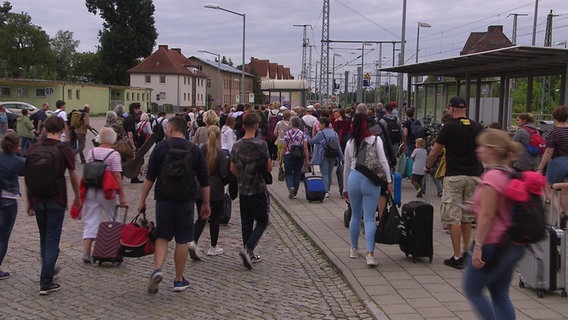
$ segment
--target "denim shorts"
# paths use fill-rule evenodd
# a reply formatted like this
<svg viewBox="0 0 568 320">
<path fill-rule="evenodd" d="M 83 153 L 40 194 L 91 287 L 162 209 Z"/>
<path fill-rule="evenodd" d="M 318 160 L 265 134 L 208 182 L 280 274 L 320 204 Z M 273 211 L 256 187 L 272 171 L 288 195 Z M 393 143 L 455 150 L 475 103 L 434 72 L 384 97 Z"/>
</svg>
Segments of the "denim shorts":
<svg viewBox="0 0 568 320">
<path fill-rule="evenodd" d="M 546 174 L 547 182 L 552 185 L 552 184 L 562 182 L 568 177 L 568 156 L 562 156 L 551 159 L 548 163 L 547 170 Z"/>
<path fill-rule="evenodd" d="M 176 243 L 184 244 L 193 240 L 193 228 L 194 208 L 195 204 L 194 200 L 190 200 L 181 202 L 177 202 L 164 200 L 156 200 L 156 237 L 170 241 L 175 238 Z"/>
</svg>

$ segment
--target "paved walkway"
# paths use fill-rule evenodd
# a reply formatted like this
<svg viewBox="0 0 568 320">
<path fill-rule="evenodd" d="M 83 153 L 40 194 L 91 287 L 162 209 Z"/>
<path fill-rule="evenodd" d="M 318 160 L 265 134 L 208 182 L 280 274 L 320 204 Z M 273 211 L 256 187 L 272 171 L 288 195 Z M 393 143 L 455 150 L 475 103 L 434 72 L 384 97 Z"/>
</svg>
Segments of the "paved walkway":
<svg viewBox="0 0 568 320">
<path fill-rule="evenodd" d="M 463 292 L 462 283 L 464 272 L 444 265 L 442 261 L 452 255 L 450 236 L 445 233 L 440 222 L 439 210 L 440 200 L 436 195 L 433 185 L 428 189 L 430 203 L 435 207 L 434 220 L 434 257 L 431 265 L 426 259 L 414 263 L 402 253 L 397 245 L 377 245 L 375 255 L 379 264 L 377 268 L 368 268 L 362 255 L 359 259 L 349 259 L 350 242 L 348 229 L 343 226 L 343 213 L 346 207 L 344 200 L 339 196 L 338 188 L 334 181 L 330 198 L 325 199 L 323 203 L 315 202 L 309 203 L 305 198 L 304 186 L 300 187 L 297 199 L 288 199 L 288 193 L 284 182 L 276 181 L 277 169 L 273 172 L 275 182 L 269 188 L 275 202 L 290 214 L 294 220 L 340 271 L 377 319 L 477 319 Z M 518 276 L 514 275 L 511 287 L 511 296 L 516 309 L 517 319 L 568 319 L 568 301 L 556 292 L 546 294 L 542 300 L 537 297 L 534 290 L 518 288 Z M 408 180 L 403 180 L 403 203 L 415 199 L 415 191 Z"/>
</svg>

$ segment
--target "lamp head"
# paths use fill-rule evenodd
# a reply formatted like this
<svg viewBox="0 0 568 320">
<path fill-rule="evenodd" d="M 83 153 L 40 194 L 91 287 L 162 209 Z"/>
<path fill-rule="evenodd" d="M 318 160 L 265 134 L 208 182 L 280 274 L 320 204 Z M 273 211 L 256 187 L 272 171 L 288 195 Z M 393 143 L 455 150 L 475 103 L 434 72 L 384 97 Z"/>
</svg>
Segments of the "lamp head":
<svg viewBox="0 0 568 320">
<path fill-rule="evenodd" d="M 215 9 L 219 9 L 220 7 L 219 5 L 211 3 L 207 3 L 203 6 L 206 8 Z"/>
<path fill-rule="evenodd" d="M 431 25 L 425 22 L 418 22 L 418 26 L 421 27 L 431 27 Z"/>
</svg>

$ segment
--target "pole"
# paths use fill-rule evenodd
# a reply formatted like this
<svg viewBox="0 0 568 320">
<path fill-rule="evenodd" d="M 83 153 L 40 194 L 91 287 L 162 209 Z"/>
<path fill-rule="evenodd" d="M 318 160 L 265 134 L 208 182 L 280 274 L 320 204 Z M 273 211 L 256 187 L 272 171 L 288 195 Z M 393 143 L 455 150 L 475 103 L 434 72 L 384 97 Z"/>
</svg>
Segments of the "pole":
<svg viewBox="0 0 568 320">
<path fill-rule="evenodd" d="M 403 0 L 402 26 L 401 39 L 401 49 L 399 57 L 399 66 L 404 65 L 405 45 L 405 34 L 406 16 L 407 0 Z M 399 72 L 398 79 L 398 103 L 401 107 L 398 111 L 403 111 L 402 109 L 404 96 L 403 82 L 403 74 Z"/>
<path fill-rule="evenodd" d="M 241 103 L 245 104 L 245 30 L 246 20 L 246 16 L 243 12 L 242 16 L 243 18 L 243 30 L 242 51 L 242 61 L 241 80 Z"/>
<path fill-rule="evenodd" d="M 217 91 L 218 99 L 219 99 L 217 103 L 220 105 L 222 105 L 221 86 L 221 63 L 220 54 L 218 54 L 218 74 L 217 87 Z"/>
<path fill-rule="evenodd" d="M 418 61 L 419 43 L 420 35 L 420 22 L 418 22 L 417 29 L 417 34 L 416 47 L 415 62 L 417 65 Z"/>
<path fill-rule="evenodd" d="M 532 42 L 532 46 L 535 46 L 536 42 L 536 37 L 537 21 L 538 9 L 538 5 L 539 1 L 537 0 L 535 2 L 534 16 L 533 23 Z"/>
</svg>

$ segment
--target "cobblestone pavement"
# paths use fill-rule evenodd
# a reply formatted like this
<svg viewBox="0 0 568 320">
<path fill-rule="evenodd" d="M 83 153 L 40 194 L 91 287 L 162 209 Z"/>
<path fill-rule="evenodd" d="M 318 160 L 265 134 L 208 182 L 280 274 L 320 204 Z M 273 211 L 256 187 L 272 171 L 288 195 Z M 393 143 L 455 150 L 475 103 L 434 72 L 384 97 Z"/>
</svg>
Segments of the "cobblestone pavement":
<svg viewBox="0 0 568 320">
<path fill-rule="evenodd" d="M 20 199 L 19 213 L 3 268 L 13 274 L 11 278 L 0 282 L 0 319 L 180 319 L 184 318 L 201 319 L 335 319 L 339 318 L 364 319 L 371 318 L 363 304 L 346 282 L 312 243 L 296 226 L 285 212 L 272 206 L 271 223 L 260 242 L 256 253 L 262 255 L 262 262 L 254 265 L 254 270 L 248 271 L 242 265 L 236 251 L 241 247 L 240 224 L 237 200 L 233 204 L 233 217 L 228 226 L 221 228 L 219 243 L 225 250 L 225 254 L 213 257 L 205 257 L 203 262 L 188 262 L 185 275 L 192 285 L 184 292 L 176 293 L 171 290 L 173 279 L 173 244 L 171 244 L 164 268 L 165 277 L 156 296 L 147 296 L 146 289 L 149 274 L 152 270 L 152 256 L 128 259 L 118 267 L 90 265 L 82 263 L 81 223 L 66 216 L 61 243 L 61 252 L 58 264 L 62 268 L 57 280 L 63 289 L 48 296 L 39 296 L 39 240 L 35 219 L 23 213 L 24 204 Z M 125 182 L 127 198 L 131 207 L 129 217 L 134 216 L 139 186 Z M 205 253 L 209 246 L 209 235 L 207 227 L 200 242 Z M 153 221 L 154 201 L 147 200 L 149 216 Z"/>
</svg>

